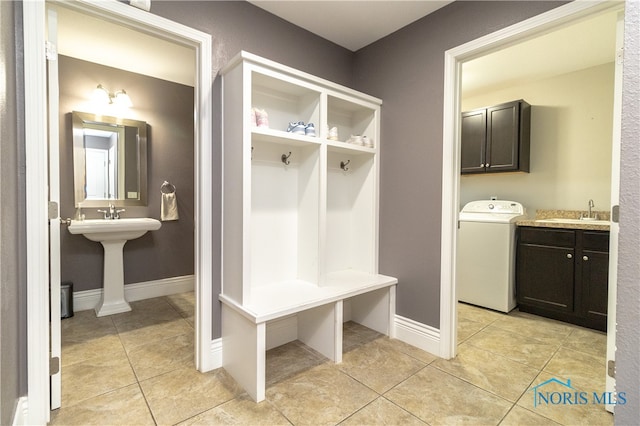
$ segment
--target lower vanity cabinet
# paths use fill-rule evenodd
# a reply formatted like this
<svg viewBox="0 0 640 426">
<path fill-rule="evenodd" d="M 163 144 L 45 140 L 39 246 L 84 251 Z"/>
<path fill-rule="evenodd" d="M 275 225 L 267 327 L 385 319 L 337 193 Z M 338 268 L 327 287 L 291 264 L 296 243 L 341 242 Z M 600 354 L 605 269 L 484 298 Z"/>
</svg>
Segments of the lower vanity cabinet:
<svg viewBox="0 0 640 426">
<path fill-rule="evenodd" d="M 577 296 L 578 301 L 577 312 L 586 321 L 586 325 L 606 332 L 608 297 L 609 232 L 587 231 L 582 231 L 582 251 L 578 260 L 581 266 L 577 272 L 577 280 L 580 284 L 579 288 L 580 292 Z"/>
<path fill-rule="evenodd" d="M 527 312 L 584 326 L 606 332 L 608 279 L 608 255 L 609 233 L 605 231 L 599 231 L 534 227 L 519 227 L 518 232 L 518 243 L 516 261 L 516 296 L 520 311 Z"/>
</svg>

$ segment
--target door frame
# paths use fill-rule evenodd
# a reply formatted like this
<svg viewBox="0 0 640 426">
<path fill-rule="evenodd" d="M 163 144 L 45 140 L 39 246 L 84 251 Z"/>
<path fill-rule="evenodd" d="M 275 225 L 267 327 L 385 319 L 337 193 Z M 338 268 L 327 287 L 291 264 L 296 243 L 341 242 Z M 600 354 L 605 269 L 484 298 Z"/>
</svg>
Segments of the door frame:
<svg viewBox="0 0 640 426">
<path fill-rule="evenodd" d="M 27 262 L 27 409 L 27 424 L 46 424 L 49 419 L 49 307 L 48 282 L 49 278 L 47 201 L 48 197 L 47 134 L 45 32 L 45 0 L 23 1 L 23 17 L 25 80 L 24 85 L 25 101 L 26 187 Z M 216 367 L 212 349 L 212 285 L 214 281 L 212 263 L 208 256 L 213 252 L 213 220 L 212 115 L 212 40 L 210 35 L 117 1 L 93 2 L 89 0 L 78 0 L 66 2 L 64 6 L 130 27 L 195 49 L 196 53 L 196 75 L 194 97 L 194 116 L 195 234 L 195 285 L 196 299 L 195 322 L 195 365 L 198 370 L 204 372 Z"/>
<path fill-rule="evenodd" d="M 460 128 L 462 63 L 524 40 L 531 38 L 580 19 L 608 10 L 624 7 L 621 3 L 604 0 L 597 1 L 574 1 L 459 46 L 445 52 L 444 79 L 443 150 L 442 216 L 440 304 L 440 356 L 446 359 L 455 357 L 457 350 L 457 307 L 456 277 L 457 229 L 458 225 L 460 178 Z"/>
</svg>

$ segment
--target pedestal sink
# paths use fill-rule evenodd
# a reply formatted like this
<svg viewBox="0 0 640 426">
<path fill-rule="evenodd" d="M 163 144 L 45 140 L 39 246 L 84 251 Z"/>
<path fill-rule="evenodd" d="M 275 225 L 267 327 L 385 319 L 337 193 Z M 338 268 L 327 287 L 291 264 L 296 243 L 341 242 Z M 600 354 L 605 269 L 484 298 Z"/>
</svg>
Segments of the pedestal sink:
<svg viewBox="0 0 640 426">
<path fill-rule="evenodd" d="M 125 299 L 124 292 L 123 247 L 128 240 L 139 238 L 149 231 L 158 230 L 161 226 L 161 222 L 151 218 L 124 218 L 120 219 L 102 219 L 78 221 L 72 220 L 68 228 L 71 234 L 82 234 L 89 240 L 99 242 L 104 246 L 103 295 L 96 309 L 97 317 L 131 311 L 131 307 Z"/>
</svg>

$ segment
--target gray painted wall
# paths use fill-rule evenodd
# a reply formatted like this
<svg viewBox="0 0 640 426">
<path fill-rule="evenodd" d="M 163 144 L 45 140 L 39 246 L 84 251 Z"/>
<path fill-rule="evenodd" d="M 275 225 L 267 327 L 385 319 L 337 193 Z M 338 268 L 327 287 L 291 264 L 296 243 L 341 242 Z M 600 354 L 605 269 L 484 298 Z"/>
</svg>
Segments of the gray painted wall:
<svg viewBox="0 0 640 426">
<path fill-rule="evenodd" d="M 640 3 L 636 0 L 627 0 L 625 11 L 625 29 L 624 54 L 621 164 L 619 260 L 618 266 L 616 360 L 617 390 L 627 392 L 628 404 L 616 407 L 615 423 L 621 425 L 639 424 L 640 414 L 640 287 L 637 280 L 640 275 Z"/>
<path fill-rule="evenodd" d="M 26 292 L 25 206 L 25 177 L 23 92 L 21 52 L 23 44 L 21 34 L 15 30 L 21 28 L 21 5 L 10 2 L 0 2 L 0 63 L 3 67 L 1 74 L 6 79 L 0 84 L 3 88 L 0 92 L 0 187 L 0 366 L 0 424 L 7 425 L 12 423 L 17 400 L 26 393 Z"/>
<path fill-rule="evenodd" d="M 213 65 L 215 73 L 240 51 L 244 50 L 348 86 L 351 82 L 352 56 L 351 52 L 299 28 L 244 1 L 197 1 L 193 2 L 181 1 L 152 1 L 151 12 L 212 35 L 213 44 Z M 220 308 L 218 297 L 220 290 L 220 232 L 219 225 L 221 218 L 221 92 L 220 77 L 216 75 L 213 84 L 213 145 L 212 162 L 214 171 L 213 186 L 213 237 L 214 247 L 210 257 L 212 264 L 214 281 L 212 290 L 213 298 L 213 338 L 220 338 Z"/>
<path fill-rule="evenodd" d="M 124 248 L 125 284 L 135 283 L 194 274 L 194 161 L 193 88 L 188 86 L 120 70 L 59 55 L 60 111 L 61 217 L 74 217 L 73 178 L 71 112 L 87 102 L 87 94 L 100 83 L 112 92 L 124 88 L 132 99 L 133 105 L 127 117 L 146 121 L 148 125 L 148 207 L 127 207 L 122 217 L 152 217 L 160 220 L 161 185 L 165 179 L 175 185 L 180 220 L 164 222 L 159 230 L 147 233 L 143 237 L 127 242 Z M 81 235 L 71 235 L 63 226 L 61 234 L 61 280 L 74 282 L 74 291 L 102 288 L 103 250 L 100 244 L 89 241 Z M 87 218 L 100 218 L 96 208 L 88 208 L 83 210 Z"/>
<path fill-rule="evenodd" d="M 397 302 L 397 314 L 439 329 L 440 301 L 440 271 L 443 99 L 444 81 L 444 51 L 561 5 L 561 2 L 486 2 L 455 2 L 377 42 L 357 52 L 354 65 L 355 88 L 383 99 L 380 192 L 380 272 L 398 277 Z"/>
</svg>

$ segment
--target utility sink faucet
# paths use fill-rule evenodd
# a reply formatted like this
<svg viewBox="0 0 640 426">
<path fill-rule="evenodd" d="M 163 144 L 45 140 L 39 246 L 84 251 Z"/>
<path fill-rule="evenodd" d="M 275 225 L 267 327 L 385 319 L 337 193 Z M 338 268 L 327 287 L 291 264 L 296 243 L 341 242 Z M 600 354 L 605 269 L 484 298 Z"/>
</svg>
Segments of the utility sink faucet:
<svg viewBox="0 0 640 426">
<path fill-rule="evenodd" d="M 590 199 L 588 202 L 588 218 L 592 218 L 592 210 L 594 206 L 594 202 L 593 199 Z"/>
</svg>

